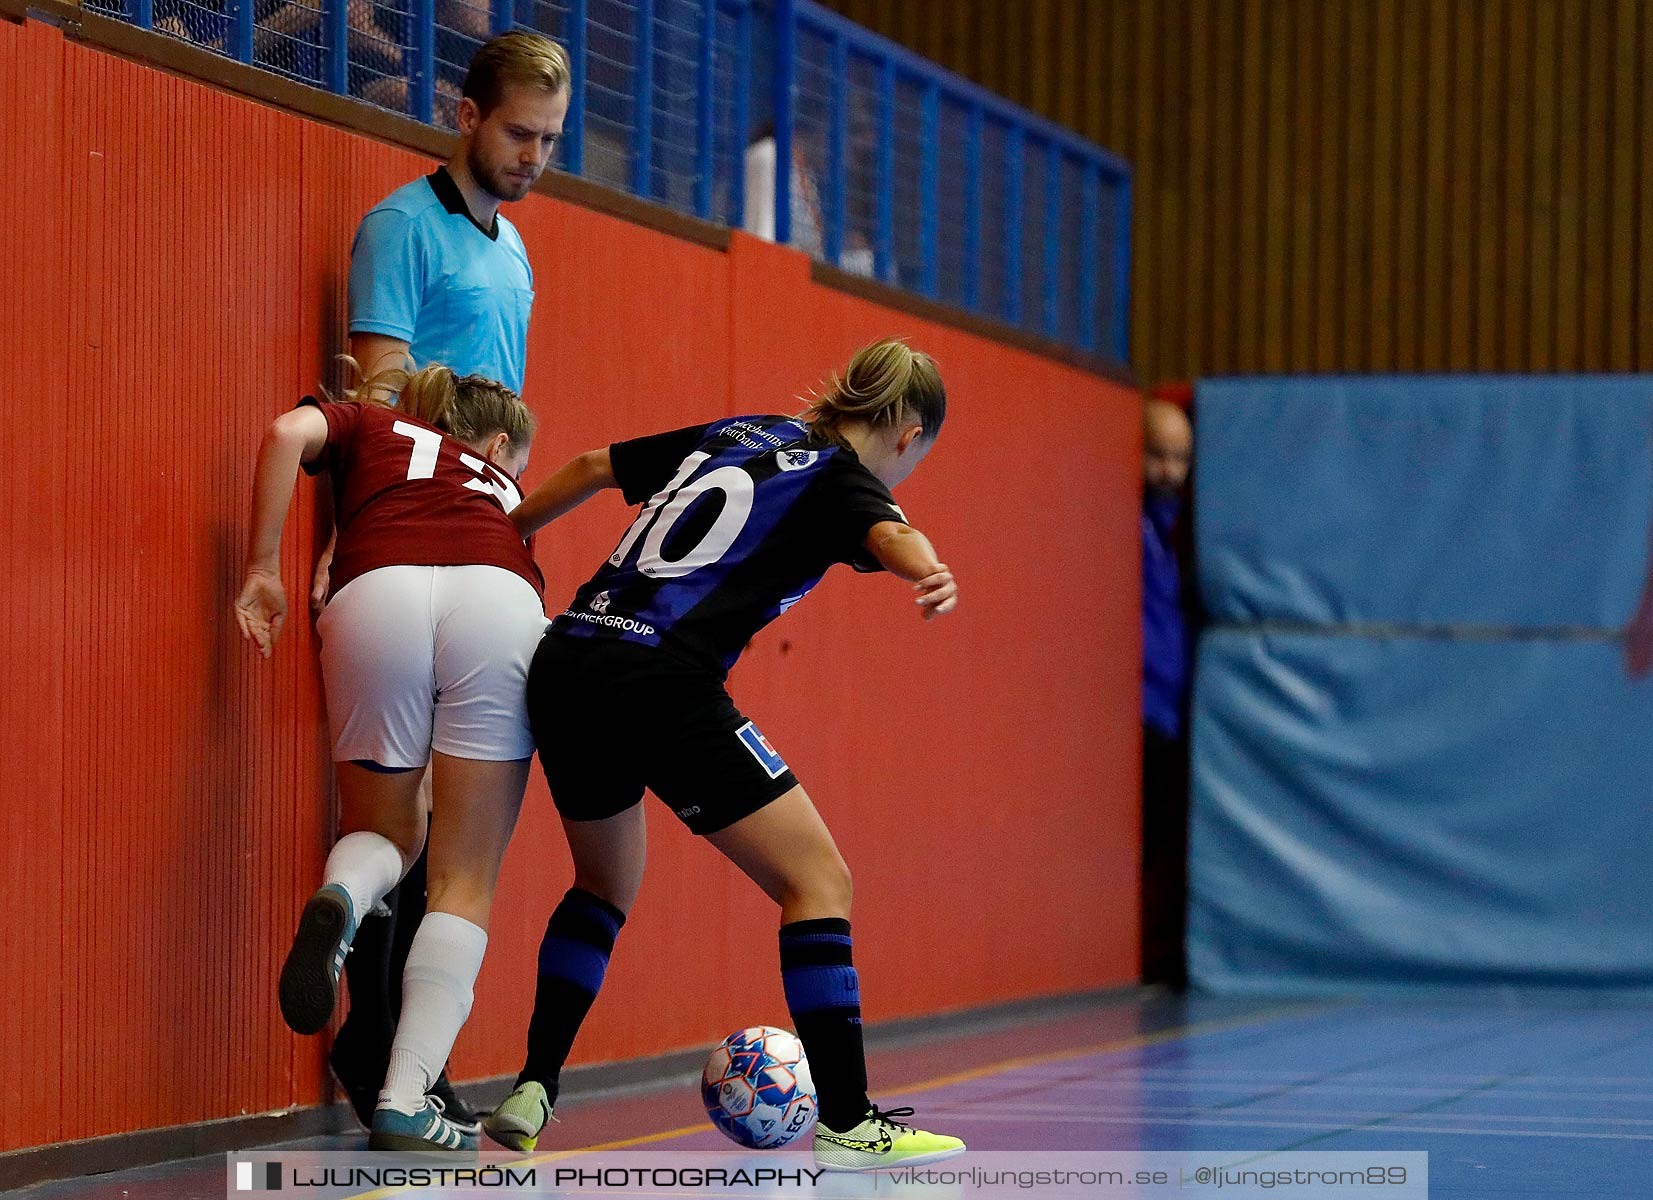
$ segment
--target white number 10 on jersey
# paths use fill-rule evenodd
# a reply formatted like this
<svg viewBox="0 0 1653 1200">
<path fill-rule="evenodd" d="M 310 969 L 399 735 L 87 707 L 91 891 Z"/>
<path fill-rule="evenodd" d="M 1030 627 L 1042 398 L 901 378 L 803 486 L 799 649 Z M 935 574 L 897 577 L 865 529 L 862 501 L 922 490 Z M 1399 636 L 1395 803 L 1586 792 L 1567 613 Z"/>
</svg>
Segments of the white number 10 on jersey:
<svg viewBox="0 0 1653 1200">
<path fill-rule="evenodd" d="M 753 506 L 754 484 L 751 474 L 736 466 L 720 467 L 685 485 L 685 481 L 712 456 L 700 451 L 688 455 L 671 481 L 648 501 L 608 561 L 618 568 L 646 532 L 636 566 L 640 573 L 651 578 L 677 578 L 718 561 L 737 540 L 749 517 Z M 716 520 L 693 548 L 674 561 L 663 558 L 663 545 L 680 516 L 699 498 L 714 489 L 724 494 L 724 505 Z"/>
</svg>

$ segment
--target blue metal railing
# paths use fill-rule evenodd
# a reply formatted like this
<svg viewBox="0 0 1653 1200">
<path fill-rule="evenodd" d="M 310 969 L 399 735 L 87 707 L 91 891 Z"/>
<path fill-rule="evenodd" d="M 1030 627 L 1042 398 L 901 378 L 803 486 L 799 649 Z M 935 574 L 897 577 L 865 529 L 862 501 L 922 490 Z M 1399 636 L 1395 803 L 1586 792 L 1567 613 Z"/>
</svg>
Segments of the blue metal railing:
<svg viewBox="0 0 1653 1200">
<path fill-rule="evenodd" d="M 919 293 L 1123 361 L 1126 355 L 1131 170 L 1122 160 L 1066 130 L 981 89 L 809 0 L 777 0 L 771 12 L 778 29 L 774 95 L 797 111 L 775 127 L 805 131 L 791 150 L 794 166 L 776 177 L 777 240 L 785 240 L 783 190 L 792 182 L 819 197 L 824 236 L 819 257 Z M 845 171 L 846 144 L 861 125 L 861 142 L 874 141 L 872 158 L 848 152 L 860 169 Z M 827 96 L 812 94 L 808 76 L 821 67 L 834 83 Z M 812 128 L 826 131 L 818 153 L 808 140 Z M 863 242 L 872 253 L 848 260 L 853 244 Z M 827 110 L 810 118 L 803 113 L 819 104 Z"/>
<path fill-rule="evenodd" d="M 574 88 L 561 150 L 564 169 L 713 222 L 755 230 L 772 213 L 768 234 L 834 266 L 1121 361 L 1126 359 L 1132 173 L 1123 160 L 807 0 L 84 0 L 94 10 L 202 44 L 227 56 L 451 129 L 465 68 L 481 42 L 508 27 L 527 27 L 559 39 L 571 54 Z"/>
</svg>

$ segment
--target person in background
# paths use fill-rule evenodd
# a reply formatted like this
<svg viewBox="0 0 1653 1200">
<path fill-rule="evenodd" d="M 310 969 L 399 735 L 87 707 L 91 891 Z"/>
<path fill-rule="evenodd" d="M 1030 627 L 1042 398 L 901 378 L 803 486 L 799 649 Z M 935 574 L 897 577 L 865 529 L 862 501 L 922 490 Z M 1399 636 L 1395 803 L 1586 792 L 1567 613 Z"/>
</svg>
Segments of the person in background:
<svg viewBox="0 0 1653 1200">
<path fill-rule="evenodd" d="M 503 203 L 523 199 L 550 161 L 569 106 L 572 71 L 564 48 L 537 33 L 515 30 L 488 41 L 472 58 L 456 113 L 460 138 L 449 163 L 395 191 L 363 217 L 353 244 L 349 288 L 350 352 L 368 378 L 386 370 L 441 362 L 460 376 L 479 375 L 520 394 L 525 372 L 528 325 L 534 296 L 532 273 L 521 237 L 500 211 Z M 346 964 L 351 1009 L 334 1042 L 329 1062 L 363 1124 L 369 1126 L 389 1061 L 407 955 L 424 910 L 427 856 L 421 855 L 385 903 L 390 915 L 364 920 Z M 446 1118 L 469 1137 L 480 1129 L 477 1118 L 453 1091 L 443 1071 L 431 1090 L 445 1104 Z M 330 587 L 331 544 L 314 569 L 311 606 L 320 612 Z"/>
<path fill-rule="evenodd" d="M 406 4 L 376 0 L 347 0 L 348 44 L 347 90 L 351 96 L 403 114 L 409 111 L 407 32 L 408 13 Z"/>
<path fill-rule="evenodd" d="M 791 245 L 818 260 L 825 261 L 825 227 L 826 207 L 823 197 L 824 174 L 817 165 L 826 158 L 819 134 L 812 129 L 795 129 L 791 178 Z M 775 241 L 776 144 L 772 122 L 760 129 L 745 152 L 743 224 L 745 231 L 769 241 Z M 873 225 L 865 222 L 858 224 L 843 214 L 842 248 L 836 265 L 845 272 L 871 278 L 875 273 L 875 253 L 863 226 L 869 230 Z M 856 152 L 851 152 L 845 199 L 846 208 L 862 209 L 876 195 Z"/>
<path fill-rule="evenodd" d="M 1164 983 L 1180 989 L 1186 985 L 1184 950 L 1189 756 L 1188 717 L 1192 664 L 1185 524 L 1187 482 L 1192 461 L 1193 429 L 1183 408 L 1162 396 L 1176 392 L 1161 387 L 1144 410 L 1144 489 L 1141 522 L 1143 577 L 1143 868 L 1141 939 L 1144 981 Z"/>
<path fill-rule="evenodd" d="M 744 197 L 743 222 L 745 231 L 771 242 L 776 241 L 776 142 L 774 127 L 771 122 L 761 128 L 746 149 L 744 161 Z M 792 148 L 792 166 L 790 180 L 791 245 L 814 258 L 820 258 L 824 248 L 821 204 L 816 171 L 810 152 L 810 139 L 804 131 L 795 130 Z"/>
<path fill-rule="evenodd" d="M 410 81 L 412 56 L 406 28 L 411 16 L 405 11 L 405 0 L 349 0 L 349 95 L 400 114 L 416 117 Z M 433 32 L 435 43 L 432 123 L 447 129 L 458 129 L 457 106 L 461 99 L 465 66 L 488 36 L 486 14 L 477 33 L 476 8 L 462 0 L 443 0 L 437 5 Z"/>
<path fill-rule="evenodd" d="M 879 184 L 879 128 L 876 110 L 865 95 L 856 93 L 851 100 L 845 134 L 845 184 L 842 245 L 839 267 L 849 273 L 867 278 L 878 278 L 876 241 L 879 236 L 878 196 Z M 895 284 L 895 263 L 890 261 L 884 282 Z"/>
<path fill-rule="evenodd" d="M 255 0 L 253 11 L 252 52 L 255 65 L 310 82 L 320 81 L 321 9 L 291 0 Z M 232 13 L 222 0 L 162 0 L 153 7 L 153 30 L 233 57 L 235 52 L 231 42 L 234 34 Z"/>
</svg>

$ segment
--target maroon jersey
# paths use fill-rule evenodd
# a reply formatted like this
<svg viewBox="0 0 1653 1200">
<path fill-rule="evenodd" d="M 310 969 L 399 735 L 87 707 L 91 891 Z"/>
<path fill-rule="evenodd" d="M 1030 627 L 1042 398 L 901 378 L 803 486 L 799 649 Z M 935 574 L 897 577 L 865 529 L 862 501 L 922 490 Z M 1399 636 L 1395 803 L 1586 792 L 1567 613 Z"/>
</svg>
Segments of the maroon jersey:
<svg viewBox="0 0 1653 1200">
<path fill-rule="evenodd" d="M 531 552 L 506 514 L 522 500 L 515 481 L 460 442 L 425 423 L 390 408 L 372 404 L 321 402 L 306 396 L 325 416 L 329 433 L 322 457 L 305 467 L 311 474 L 327 469 L 333 481 L 337 542 L 331 570 L 329 598 L 365 572 L 391 565 L 492 565 L 520 574 L 543 598 L 544 580 Z"/>
</svg>

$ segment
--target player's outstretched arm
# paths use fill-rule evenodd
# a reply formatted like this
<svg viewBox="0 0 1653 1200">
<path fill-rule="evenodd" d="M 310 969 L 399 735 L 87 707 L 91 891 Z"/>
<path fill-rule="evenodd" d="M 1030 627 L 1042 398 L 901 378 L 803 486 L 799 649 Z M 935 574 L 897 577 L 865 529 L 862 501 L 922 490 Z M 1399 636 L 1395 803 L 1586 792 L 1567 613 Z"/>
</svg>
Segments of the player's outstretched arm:
<svg viewBox="0 0 1653 1200">
<path fill-rule="evenodd" d="M 358 382 L 364 382 L 382 371 L 413 368 L 409 342 L 385 335 L 365 332 L 354 332 L 349 337 L 350 357 L 354 359 L 359 376 Z M 310 601 L 312 612 L 319 615 L 326 601 L 330 588 L 330 571 L 336 545 L 337 528 L 333 529 L 313 568 Z M 381 394 L 361 397 L 370 400 L 387 400 L 388 396 Z M 298 7 L 288 3 L 287 9 Z"/>
<path fill-rule="evenodd" d="M 256 644 L 263 657 L 269 656 L 286 616 L 286 599 L 280 576 L 280 541 L 285 518 L 291 503 L 299 464 L 315 460 L 325 447 L 328 433 L 326 418 L 314 407 L 303 407 L 284 414 L 271 424 L 261 444 L 255 475 L 251 534 L 244 583 L 232 609 L 243 636 Z"/>
<path fill-rule="evenodd" d="M 940 562 L 928 538 L 918 530 L 901 522 L 888 521 L 875 524 L 865 538 L 865 547 L 887 571 L 913 584 L 915 600 L 921 615 L 927 621 L 956 609 L 958 590 L 953 575 L 945 564 Z"/>
<path fill-rule="evenodd" d="M 582 454 L 571 460 L 545 480 L 512 511 L 511 518 L 521 535 L 526 538 L 550 522 L 575 508 L 601 490 L 618 486 L 613 471 L 609 451 L 607 447 Z"/>
</svg>

